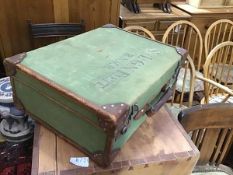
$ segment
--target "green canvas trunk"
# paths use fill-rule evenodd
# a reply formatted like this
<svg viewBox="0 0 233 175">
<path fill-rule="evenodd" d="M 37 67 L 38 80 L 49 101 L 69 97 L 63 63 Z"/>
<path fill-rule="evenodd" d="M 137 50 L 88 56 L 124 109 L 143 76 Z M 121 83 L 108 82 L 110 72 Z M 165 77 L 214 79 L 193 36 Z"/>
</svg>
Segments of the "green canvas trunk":
<svg viewBox="0 0 233 175">
<path fill-rule="evenodd" d="M 163 44 L 122 30 L 111 25 L 107 25 L 103 27 L 35 50 L 5 59 L 5 66 L 8 74 L 11 78 L 14 94 L 14 101 L 17 106 L 25 111 L 40 122 L 62 136 L 80 149 L 101 166 L 105 166 L 109 165 L 114 157 L 123 145 L 144 121 L 148 115 L 151 115 L 159 109 L 170 96 L 181 63 L 186 54 L 185 50 Z"/>
</svg>

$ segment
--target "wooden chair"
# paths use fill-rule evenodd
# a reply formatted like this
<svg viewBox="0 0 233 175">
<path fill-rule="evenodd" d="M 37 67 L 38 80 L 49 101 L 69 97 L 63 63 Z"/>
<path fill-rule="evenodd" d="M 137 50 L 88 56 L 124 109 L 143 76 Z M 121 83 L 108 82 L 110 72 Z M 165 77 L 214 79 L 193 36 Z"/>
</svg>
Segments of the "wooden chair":
<svg viewBox="0 0 233 175">
<path fill-rule="evenodd" d="M 226 102 L 227 101 L 233 103 L 232 91 L 233 83 L 233 42 L 228 41 L 220 44 L 215 47 L 210 53 L 207 57 L 206 61 L 203 67 L 204 69 L 204 77 L 217 83 L 221 84 L 223 88 L 221 88 L 214 86 L 205 84 L 205 103 L 207 103 Z M 204 78 L 197 77 L 197 78 L 202 79 Z"/>
<path fill-rule="evenodd" d="M 199 150 L 200 152 L 200 157 L 197 165 L 203 165 L 201 166 L 211 165 L 211 167 L 207 166 L 209 170 L 219 170 L 219 166 L 222 162 L 232 144 L 233 138 L 233 104 L 211 104 L 207 105 L 202 105 L 183 110 L 178 117 L 180 122 L 186 131 L 190 136 L 192 140 Z"/>
<path fill-rule="evenodd" d="M 214 47 L 223 42 L 228 41 L 233 41 L 233 22 L 230 20 L 226 19 L 222 19 L 217 21 L 212 24 L 211 25 L 207 30 L 204 41 L 205 51 L 205 52 L 206 58 L 210 52 Z"/>
<path fill-rule="evenodd" d="M 229 97 L 233 96 L 233 91 L 227 87 L 213 80 L 206 78 L 202 76 L 199 76 L 195 70 L 195 67 L 191 58 L 187 57 L 180 71 L 184 71 L 183 75 L 179 73 L 173 92 L 172 97 L 166 104 L 175 118 L 177 118 L 177 116 L 181 110 L 185 109 L 194 105 L 195 105 L 193 100 L 194 96 L 194 90 L 195 92 L 194 85 L 196 81 L 197 80 L 201 82 L 201 83 L 206 85 L 206 87 L 212 87 L 213 89 L 217 89 L 221 90 L 221 92 L 225 94 L 225 96 Z M 204 102 L 207 101 L 205 97 L 203 100 Z M 224 102 L 226 101 L 221 101 Z"/>
<path fill-rule="evenodd" d="M 180 47 L 186 49 L 189 53 L 189 57 L 193 60 L 195 67 L 196 70 L 199 71 L 201 70 L 202 59 L 203 41 L 201 34 L 198 28 L 192 23 L 188 21 L 182 20 L 174 23 L 170 26 L 168 28 L 165 32 L 163 37 L 162 40 L 163 43 L 166 43 L 171 45 Z"/>
<path fill-rule="evenodd" d="M 203 42 L 201 34 L 198 28 L 192 23 L 188 21 L 182 20 L 174 23 L 166 30 L 162 39 L 162 42 L 175 46 L 181 47 L 186 49 L 187 51 L 188 49 L 188 57 L 193 60 L 195 67 L 196 73 L 199 77 L 203 77 L 203 75 L 200 71 L 202 70 L 202 62 L 205 62 L 202 60 L 202 56 Z M 204 86 L 203 82 L 198 79 L 195 79 L 194 87 L 194 91 L 195 101 L 199 101 L 202 97 L 203 96 Z M 182 84 L 181 84 L 175 88 L 178 90 L 182 88 Z M 185 70 L 181 68 L 180 74 L 184 74 Z M 183 77 L 185 75 L 182 75 L 178 77 L 178 81 L 182 81 L 184 80 L 179 80 L 179 77 Z M 189 70 L 188 75 L 190 71 Z M 187 81 L 186 84 L 188 83 Z"/>
<path fill-rule="evenodd" d="M 125 27 L 124 30 L 135 33 L 139 35 L 141 35 L 145 37 L 149 38 L 153 40 L 155 40 L 155 37 L 154 36 L 150 31 L 143 27 L 139 26 L 127 26 L 129 27 Z"/>
<path fill-rule="evenodd" d="M 48 44 L 59 41 L 63 39 L 77 35 L 85 32 L 85 26 L 83 21 L 80 22 L 82 23 L 46 23 L 36 24 L 32 24 L 31 21 L 28 21 L 30 35 L 31 37 L 31 43 L 33 48 L 36 48 L 35 39 L 44 38 L 46 38 L 45 42 L 39 41 L 44 44 L 42 44 L 39 46 Z"/>
<path fill-rule="evenodd" d="M 195 72 L 195 68 L 192 59 L 189 57 L 187 57 L 185 61 L 180 70 L 180 72 L 182 71 L 183 73 L 179 73 L 177 79 L 173 92 L 172 97 L 166 104 L 175 118 L 177 118 L 177 116 L 182 109 L 186 109 L 187 107 L 191 107 L 193 104 L 194 84 L 196 75 Z"/>
</svg>

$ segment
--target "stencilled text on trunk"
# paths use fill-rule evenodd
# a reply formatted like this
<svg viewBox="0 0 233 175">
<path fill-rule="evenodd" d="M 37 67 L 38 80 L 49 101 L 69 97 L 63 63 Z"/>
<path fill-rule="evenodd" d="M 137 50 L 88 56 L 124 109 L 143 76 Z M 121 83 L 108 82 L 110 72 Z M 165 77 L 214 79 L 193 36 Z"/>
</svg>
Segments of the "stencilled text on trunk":
<svg viewBox="0 0 233 175">
<path fill-rule="evenodd" d="M 113 85 L 114 85 L 121 80 L 129 76 L 147 64 L 150 64 L 151 61 L 156 58 L 156 55 L 161 53 L 157 50 L 153 49 L 148 49 L 145 54 L 144 54 L 124 53 L 124 54 L 117 58 L 112 60 L 111 61 L 106 63 L 102 68 L 105 69 L 107 74 L 98 76 L 99 77 L 91 81 L 94 83 L 94 86 L 101 89 L 105 89 L 105 90 Z"/>
</svg>

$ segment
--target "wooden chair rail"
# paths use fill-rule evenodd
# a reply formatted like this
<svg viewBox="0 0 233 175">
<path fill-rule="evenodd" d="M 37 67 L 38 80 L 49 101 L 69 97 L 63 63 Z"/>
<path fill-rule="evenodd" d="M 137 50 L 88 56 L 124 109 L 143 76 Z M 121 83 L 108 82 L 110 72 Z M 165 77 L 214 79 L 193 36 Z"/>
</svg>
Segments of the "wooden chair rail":
<svg viewBox="0 0 233 175">
<path fill-rule="evenodd" d="M 225 19 L 220 19 L 211 24 L 208 28 L 205 35 L 204 43 L 205 49 L 205 53 L 206 57 L 207 57 L 211 50 L 216 46 L 221 43 L 225 41 L 232 41 L 233 39 L 233 23 L 231 20 Z"/>
<path fill-rule="evenodd" d="M 31 30 L 31 33 L 33 38 L 46 37 L 63 36 L 72 36 L 83 33 L 85 30 L 85 26 L 83 21 L 80 23 L 49 23 L 37 24 L 33 24 L 30 22 L 29 21 L 29 26 Z"/>
<path fill-rule="evenodd" d="M 186 131 L 186 132 L 190 134 L 192 140 L 200 151 L 200 158 L 197 165 L 204 165 L 208 164 L 213 165 L 219 165 L 223 160 L 232 144 L 233 140 L 233 104 L 209 104 L 207 105 L 202 105 L 183 110 L 178 116 L 179 120 Z"/>
<path fill-rule="evenodd" d="M 215 82 L 220 84 L 222 84 L 217 86 L 213 86 L 210 84 L 205 84 L 205 93 L 206 103 L 210 102 L 209 101 L 210 96 L 217 95 L 220 93 L 227 93 L 228 96 L 232 96 L 232 90 L 231 90 L 233 79 L 233 42 L 229 41 L 226 41 L 216 46 L 209 54 L 203 67 L 204 73 L 204 77 L 212 80 L 212 85 L 214 81 Z"/>
<path fill-rule="evenodd" d="M 129 27 L 125 27 L 124 30 L 128 31 L 133 32 L 139 35 L 144 35 L 142 36 L 147 37 L 153 40 L 155 40 L 155 37 L 154 36 L 150 31 L 143 27 L 139 26 L 127 26 Z"/>
<path fill-rule="evenodd" d="M 198 129 L 205 128 L 233 128 L 233 104 L 227 104 L 224 103 L 220 104 L 211 104 L 196 106 L 191 107 L 193 108 L 183 110 L 179 115 L 179 120 L 184 127 L 184 129 L 188 132 Z"/>
<path fill-rule="evenodd" d="M 189 52 L 189 54 L 195 64 L 196 70 L 200 71 L 202 67 L 201 66 L 202 60 L 203 40 L 201 34 L 198 28 L 192 23 L 188 21 L 184 20 L 179 20 L 181 21 L 178 21 L 169 26 L 164 34 L 163 39 L 162 37 L 162 42 L 187 49 Z"/>
<path fill-rule="evenodd" d="M 71 37 L 85 32 L 85 26 L 84 21 L 81 21 L 81 23 L 48 23 L 34 24 L 30 22 L 32 21 L 28 21 L 29 30 L 30 32 L 31 44 L 34 49 L 35 47 L 35 41 L 33 40 L 40 38 L 56 38 L 59 40 L 60 37 L 65 38 Z"/>
</svg>

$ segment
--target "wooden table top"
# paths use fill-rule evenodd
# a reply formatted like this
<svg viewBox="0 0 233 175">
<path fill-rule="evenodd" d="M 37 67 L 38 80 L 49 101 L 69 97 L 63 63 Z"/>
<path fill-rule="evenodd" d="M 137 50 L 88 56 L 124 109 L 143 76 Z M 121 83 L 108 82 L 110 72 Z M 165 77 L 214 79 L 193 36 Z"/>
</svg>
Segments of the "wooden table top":
<svg viewBox="0 0 233 175">
<path fill-rule="evenodd" d="M 153 163 L 160 165 L 169 161 L 173 165 L 177 165 L 182 161 L 186 163 L 180 164 L 181 167 L 189 163 L 188 172 L 191 172 L 199 157 L 199 152 L 192 142 L 190 140 L 185 132 L 178 122 L 172 118 L 170 113 L 163 107 L 155 116 L 147 119 L 145 123 L 141 126 L 124 146 L 118 156 L 114 160 L 112 164 L 106 169 L 99 168 L 91 160 L 89 168 L 82 168 L 72 165 L 69 161 L 70 157 L 81 157 L 85 155 L 64 140 L 42 126 L 38 124 L 36 126 L 34 137 L 33 159 L 32 170 L 32 175 L 39 174 L 79 174 L 76 172 L 85 172 L 84 174 L 110 171 L 127 167 L 128 169 L 137 165 L 145 167 Z M 166 170 L 170 172 L 168 167 Z M 166 174 L 164 170 L 160 170 Z"/>
<path fill-rule="evenodd" d="M 183 10 L 188 13 L 192 15 L 207 14 L 229 14 L 233 13 L 233 9 L 232 7 L 216 8 L 209 8 L 207 9 L 197 8 L 188 4 L 184 2 L 172 2 L 172 6 L 173 4 L 174 6 L 179 8 L 179 9 Z"/>
<path fill-rule="evenodd" d="M 166 20 L 170 19 L 169 20 L 175 19 L 174 20 L 178 18 L 187 19 L 191 18 L 191 16 L 183 11 L 175 7 L 171 7 L 172 9 L 172 13 L 164 13 L 162 10 L 154 8 L 152 5 L 148 4 L 142 4 L 140 5 L 141 11 L 141 13 L 137 14 L 134 13 L 129 11 L 127 8 L 122 5 L 120 7 L 120 18 L 123 20 L 144 20 L 142 19 L 149 20 L 155 20 L 157 19 L 162 20 L 162 19 Z"/>
</svg>

